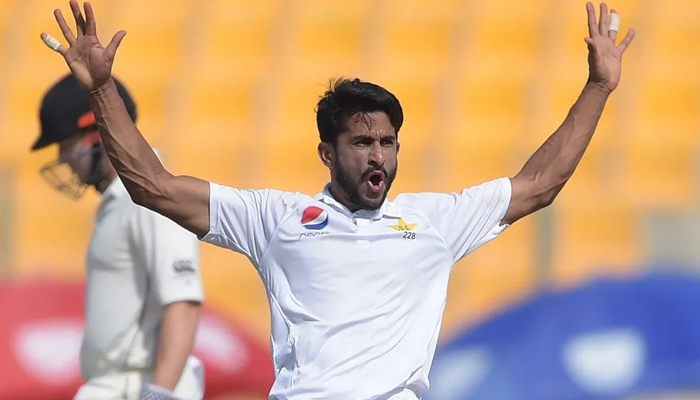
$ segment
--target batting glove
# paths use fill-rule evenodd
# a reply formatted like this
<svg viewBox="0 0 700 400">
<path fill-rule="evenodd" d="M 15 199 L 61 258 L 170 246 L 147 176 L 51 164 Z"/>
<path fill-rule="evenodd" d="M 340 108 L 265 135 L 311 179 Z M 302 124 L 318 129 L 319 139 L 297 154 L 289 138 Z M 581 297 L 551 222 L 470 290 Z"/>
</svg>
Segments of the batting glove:
<svg viewBox="0 0 700 400">
<path fill-rule="evenodd" d="M 155 385 L 150 384 L 145 387 L 140 396 L 140 400 L 178 400 L 173 393 L 167 390 L 162 388 Z"/>
</svg>

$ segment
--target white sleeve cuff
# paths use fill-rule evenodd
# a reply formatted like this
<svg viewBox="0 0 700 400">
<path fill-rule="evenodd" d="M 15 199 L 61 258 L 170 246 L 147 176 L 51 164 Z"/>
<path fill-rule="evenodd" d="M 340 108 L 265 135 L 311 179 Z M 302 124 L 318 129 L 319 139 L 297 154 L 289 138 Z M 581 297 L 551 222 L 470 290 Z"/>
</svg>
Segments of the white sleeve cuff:
<svg viewBox="0 0 700 400">
<path fill-rule="evenodd" d="M 203 241 L 209 243 L 216 244 L 216 239 L 219 235 L 219 220 L 220 190 L 220 186 L 213 182 L 209 182 L 210 191 L 209 198 L 209 231 L 200 239 Z"/>
<path fill-rule="evenodd" d="M 510 178 L 506 177 L 499 179 L 503 190 L 503 196 L 502 198 L 503 206 L 500 213 L 499 226 L 504 228 L 500 230 L 502 232 L 505 228 L 509 228 L 510 224 L 504 224 L 503 221 L 506 215 L 511 203 L 512 199 L 512 182 Z"/>
<path fill-rule="evenodd" d="M 203 303 L 204 301 L 204 294 L 200 291 L 191 290 L 186 292 L 176 292 L 162 295 L 160 303 L 163 306 L 174 303 L 184 301 Z"/>
</svg>

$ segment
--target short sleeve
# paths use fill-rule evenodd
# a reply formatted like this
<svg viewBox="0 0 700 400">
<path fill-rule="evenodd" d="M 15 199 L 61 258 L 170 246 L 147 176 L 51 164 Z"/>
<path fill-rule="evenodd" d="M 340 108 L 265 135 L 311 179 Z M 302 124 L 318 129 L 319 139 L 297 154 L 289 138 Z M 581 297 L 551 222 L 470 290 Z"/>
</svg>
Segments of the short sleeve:
<svg viewBox="0 0 700 400">
<path fill-rule="evenodd" d="M 511 183 L 509 178 L 500 178 L 480 185 L 468 188 L 459 193 L 444 194 L 440 193 L 427 193 L 403 194 L 396 198 L 396 202 L 417 209 L 428 217 L 431 223 L 437 230 L 453 253 L 455 262 L 459 260 L 496 237 L 509 226 L 501 223 L 509 207 L 511 196 Z"/>
<path fill-rule="evenodd" d="M 278 226 L 298 197 L 297 193 L 286 192 L 266 189 L 262 190 L 239 190 L 210 182 L 210 230 L 202 239 L 203 241 L 244 254 L 257 266 Z"/>
<path fill-rule="evenodd" d="M 200 271 L 199 242 L 196 236 L 165 217 L 142 207 L 137 207 L 131 222 L 132 244 L 145 267 L 149 278 L 149 285 L 162 305 L 180 301 L 195 301 L 200 302 L 204 300 Z"/>
</svg>

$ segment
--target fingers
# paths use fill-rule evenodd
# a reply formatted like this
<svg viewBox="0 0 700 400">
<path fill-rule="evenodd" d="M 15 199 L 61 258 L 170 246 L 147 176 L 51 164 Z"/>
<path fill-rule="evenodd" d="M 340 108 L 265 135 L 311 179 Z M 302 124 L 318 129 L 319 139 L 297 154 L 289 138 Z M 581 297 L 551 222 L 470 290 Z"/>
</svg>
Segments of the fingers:
<svg viewBox="0 0 700 400">
<path fill-rule="evenodd" d="M 620 25 L 620 18 L 618 13 L 614 9 L 611 11 L 610 18 L 610 23 L 607 34 L 608 34 L 609 38 L 612 39 L 613 43 L 616 41 Z"/>
<path fill-rule="evenodd" d="M 596 16 L 595 9 L 592 3 L 588 2 L 586 5 L 588 20 L 589 36 L 592 37 L 597 36 L 599 31 L 598 25 L 596 21 Z"/>
<path fill-rule="evenodd" d="M 96 36 L 96 22 L 93 9 L 91 3 L 85 1 L 84 7 L 86 18 L 86 34 Z"/>
<path fill-rule="evenodd" d="M 591 50 L 595 47 L 593 39 L 589 38 L 584 38 L 584 42 L 585 41 L 587 45 L 589 50 Z"/>
<path fill-rule="evenodd" d="M 54 15 L 59 27 L 62 32 L 64 37 L 67 41 L 71 47 L 75 41 L 75 37 L 72 32 L 65 20 L 60 10 L 54 10 Z M 43 40 L 43 33 L 42 38 Z"/>
<path fill-rule="evenodd" d="M 620 45 L 619 44 L 618 48 L 623 54 L 627 48 L 633 40 L 634 38 L 636 33 L 634 29 L 630 29 Z"/>
<path fill-rule="evenodd" d="M 608 8 L 606 3 L 601 3 L 600 6 L 599 32 L 600 35 L 607 35 L 608 33 L 610 20 L 610 16 L 608 12 Z"/>
<path fill-rule="evenodd" d="M 69 3 L 76 22 L 77 34 L 78 38 L 82 37 L 86 31 L 86 23 L 82 15 L 79 4 L 76 0 L 71 0 Z"/>
<path fill-rule="evenodd" d="M 41 33 L 41 37 L 43 41 L 48 47 L 64 56 L 66 55 L 67 51 L 67 49 L 63 46 L 60 43 L 57 39 L 45 33 Z"/>
<path fill-rule="evenodd" d="M 126 35 L 126 31 L 122 30 L 115 34 L 105 50 L 105 57 L 109 62 L 113 61 L 117 50 L 121 42 Z"/>
</svg>

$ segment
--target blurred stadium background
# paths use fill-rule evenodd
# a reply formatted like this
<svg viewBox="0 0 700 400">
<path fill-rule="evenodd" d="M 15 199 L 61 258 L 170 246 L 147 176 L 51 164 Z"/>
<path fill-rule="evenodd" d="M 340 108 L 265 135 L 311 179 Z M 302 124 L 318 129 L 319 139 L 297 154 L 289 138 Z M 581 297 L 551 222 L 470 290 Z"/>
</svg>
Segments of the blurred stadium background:
<svg viewBox="0 0 700 400">
<path fill-rule="evenodd" d="M 117 55 L 115 73 L 131 91 L 139 108 L 139 126 L 173 172 L 193 175 L 236 187 L 275 188 L 317 193 L 326 181 L 327 174 L 316 156 L 315 102 L 332 76 L 355 76 L 381 84 L 396 94 L 405 110 L 399 173 L 392 194 L 407 191 L 453 191 L 497 177 L 514 175 L 534 150 L 557 128 L 582 88 L 587 75 L 585 0 L 364 0 L 342 1 L 306 0 L 93 0 L 100 38 L 105 43 L 118 28 L 129 32 Z M 453 274 L 444 321 L 443 341 L 507 307 L 549 288 L 566 290 L 601 276 L 630 277 L 646 273 L 655 265 L 683 265 L 692 272 L 700 265 L 698 189 L 698 135 L 700 123 L 700 0 L 612 0 L 607 3 L 622 15 L 622 31 L 634 26 L 639 33 L 625 59 L 622 83 L 608 105 L 591 146 L 573 179 L 552 207 L 511 227 L 502 237 L 460 262 Z M 29 155 L 29 147 L 38 133 L 38 106 L 44 91 L 68 69 L 38 38 L 42 30 L 61 38 L 51 10 L 67 7 L 65 0 L 3 0 L 0 4 L 0 272 L 3 281 L 52 278 L 77 282 L 84 278 L 84 255 L 99 197 L 92 192 L 79 202 L 69 201 L 44 183 L 37 170 L 57 155 L 53 149 Z M 208 306 L 234 319 L 265 346 L 269 330 L 269 314 L 263 285 L 244 257 L 206 245 L 202 247 L 202 264 Z"/>
</svg>

